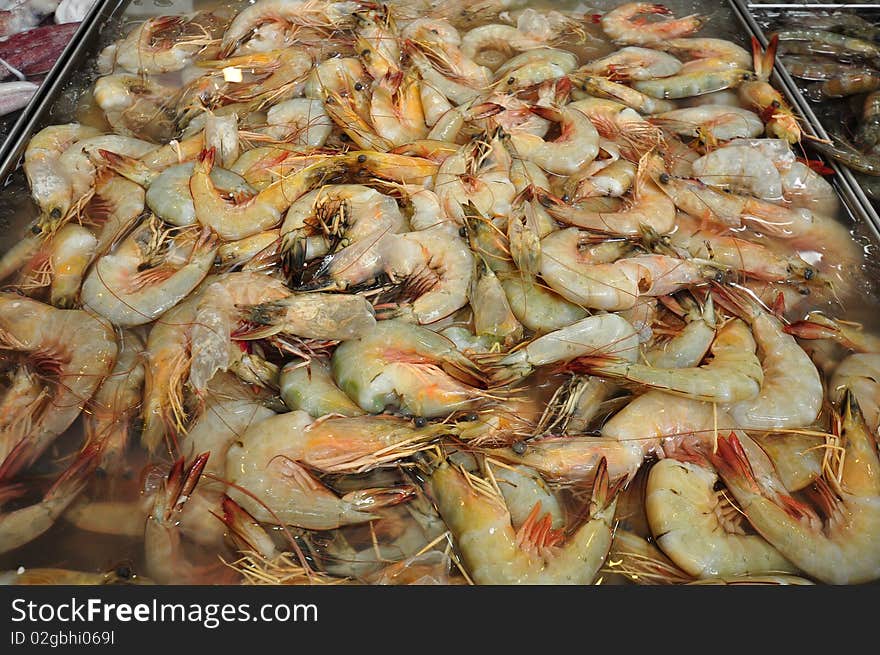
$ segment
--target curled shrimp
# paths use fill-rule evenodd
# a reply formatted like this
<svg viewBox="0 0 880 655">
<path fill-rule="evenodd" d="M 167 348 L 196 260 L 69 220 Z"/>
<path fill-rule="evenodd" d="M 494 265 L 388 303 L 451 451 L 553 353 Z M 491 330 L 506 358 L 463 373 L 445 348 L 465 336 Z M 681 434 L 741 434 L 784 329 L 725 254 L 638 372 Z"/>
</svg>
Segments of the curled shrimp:
<svg viewBox="0 0 880 655">
<path fill-rule="evenodd" d="M 516 190 L 510 178 L 511 155 L 498 137 L 488 142 L 480 142 L 465 144 L 439 166 L 434 186 L 435 191 L 447 215 L 460 224 L 465 222 L 465 206 L 472 205 L 480 215 L 489 217 L 509 215 Z"/>
<path fill-rule="evenodd" d="M 583 248 L 590 240 L 590 236 L 574 227 L 552 233 L 541 241 L 542 255 L 540 269 L 541 276 L 552 289 L 568 300 L 581 306 L 612 311 L 632 308 L 644 297 L 669 295 L 687 286 L 704 282 L 715 277 L 715 270 L 695 262 L 662 255 L 640 255 L 621 257 L 626 251 L 621 252 L 621 245 L 614 242 Z"/>
<path fill-rule="evenodd" d="M 560 135 L 553 141 L 546 141 L 540 137 L 524 132 L 516 131 L 510 134 L 511 145 L 520 157 L 531 161 L 550 173 L 561 175 L 570 175 L 592 161 L 598 153 L 598 133 L 590 120 L 582 113 L 569 107 L 553 108 L 535 107 L 531 110 L 546 119 L 558 122 L 560 126 Z"/>
<path fill-rule="evenodd" d="M 254 424 L 231 446 L 227 455 L 227 476 L 230 481 L 229 496 L 260 521 L 294 525 L 309 529 L 324 530 L 377 519 L 376 510 L 405 501 L 413 495 L 413 488 L 407 484 L 394 487 L 355 490 L 341 497 L 321 483 L 309 470 L 348 472 L 368 470 L 425 448 L 449 428 L 437 424 L 414 428 L 411 421 L 391 416 L 374 416 L 343 418 L 330 417 L 316 421 L 300 410 L 268 418 Z"/>
<path fill-rule="evenodd" d="M 455 411 L 473 408 L 486 398 L 477 386 L 481 383 L 482 374 L 476 364 L 458 350 L 449 339 L 430 330 L 396 320 L 386 320 L 378 323 L 372 332 L 357 339 L 344 342 L 337 347 L 331 359 L 334 380 L 365 412 L 378 413 L 393 407 L 404 413 L 422 417 L 443 416 Z"/>
<path fill-rule="evenodd" d="M 261 51 L 288 46 L 295 42 L 299 31 L 310 31 L 315 35 L 329 36 L 333 31 L 346 27 L 353 27 L 358 5 L 353 2 L 328 2 L 324 0 L 298 0 L 292 3 L 278 0 L 261 0 L 241 10 L 228 26 L 222 37 L 221 52 L 228 54 L 240 48 L 248 47 L 254 51 Z"/>
<path fill-rule="evenodd" d="M 118 134 L 164 141 L 171 138 L 176 130 L 168 106 L 169 101 L 175 96 L 176 89 L 130 74 L 114 74 L 98 78 L 95 82 L 93 93 L 95 101 L 104 112 L 107 121 Z"/>
<path fill-rule="evenodd" d="M 868 429 L 852 394 L 844 393 L 838 438 L 842 450 L 840 478 L 827 473 L 814 483 L 812 496 L 824 515 L 824 521 L 810 506 L 787 495 L 771 496 L 757 484 L 749 456 L 743 450 L 735 436 L 719 439 L 719 450 L 713 461 L 722 478 L 754 528 L 789 560 L 809 575 L 829 584 L 855 584 L 880 578 L 880 567 L 876 556 L 878 521 L 880 514 L 878 472 L 880 466 L 875 435 Z"/>
<path fill-rule="evenodd" d="M 712 357 L 710 363 L 697 367 L 664 369 L 649 365 L 623 361 L 604 361 L 600 356 L 595 364 L 584 364 L 591 374 L 634 382 L 638 384 L 661 389 L 669 393 L 711 402 L 727 403 L 750 400 L 758 395 L 763 379 L 763 370 L 755 352 L 756 343 L 747 324 L 734 318 L 719 329 L 710 349 Z"/>
<path fill-rule="evenodd" d="M 0 344 L 6 350 L 23 353 L 40 384 L 48 386 L 48 393 L 33 393 L 34 384 L 28 384 L 24 404 L 11 416 L 5 416 L 0 447 L 3 462 L 1 478 L 11 477 L 34 462 L 74 421 L 113 366 L 117 355 L 117 343 L 111 328 L 104 322 L 82 310 L 62 310 L 10 293 L 1 293 L 0 298 Z M 16 394 L 10 393 L 2 400 L 7 409 L 16 400 Z"/>
<path fill-rule="evenodd" d="M 547 197 L 545 204 L 548 213 L 561 222 L 590 230 L 617 235 L 638 234 L 644 225 L 662 234 L 670 232 L 674 229 L 676 216 L 675 205 L 657 185 L 652 178 L 665 174 L 665 168 L 662 158 L 653 153 L 648 153 L 639 162 L 632 192 L 633 198 L 628 207 L 616 212 L 595 211 L 591 208 L 552 202 Z"/>
<path fill-rule="evenodd" d="M 772 574 L 794 574 L 800 571 L 760 536 L 747 534 L 739 524 L 737 511 L 721 492 L 714 490 L 718 477 L 706 460 L 697 456 L 679 461 L 672 458 L 664 459 L 652 466 L 647 481 L 645 504 L 648 520 L 658 545 L 672 561 L 690 575 L 698 578 Z"/>
<path fill-rule="evenodd" d="M 307 98 L 293 98 L 274 105 L 269 109 L 266 115 L 266 127 L 261 130 L 273 139 L 297 146 L 322 147 L 330 135 L 333 127 L 332 121 L 327 114 L 321 101 Z"/>
<path fill-rule="evenodd" d="M 607 36 L 616 42 L 631 45 L 646 45 L 662 43 L 668 39 L 686 36 L 699 30 L 706 21 L 704 17 L 695 14 L 680 18 L 671 18 L 672 13 L 665 5 L 640 2 L 630 2 L 621 5 L 603 15 L 600 20 L 601 27 Z M 650 22 L 642 17 L 646 15 L 656 15 L 667 17 L 659 22 Z"/>
<path fill-rule="evenodd" d="M 785 332 L 779 319 L 764 310 L 750 297 L 726 289 L 721 292 L 723 298 L 734 303 L 751 326 L 761 357 L 761 363 L 764 373 L 760 391 L 756 397 L 726 406 L 727 410 L 740 426 L 746 429 L 797 428 L 808 426 L 816 420 L 820 410 L 824 393 L 821 379 L 814 363 L 793 337 Z"/>
<path fill-rule="evenodd" d="M 565 364 L 567 368 L 577 368 L 578 358 L 595 356 L 601 353 L 613 354 L 634 362 L 638 354 L 638 336 L 632 325 L 616 314 L 597 314 L 532 340 L 525 346 L 506 354 L 496 354 L 481 356 L 477 358 L 488 369 L 492 383 L 499 385 L 507 384 L 526 377 L 539 367 L 551 364 Z"/>
<path fill-rule="evenodd" d="M 370 115 L 373 127 L 377 134 L 394 147 L 426 138 L 429 132 L 422 107 L 419 82 L 415 75 L 399 73 L 381 78 L 378 85 L 374 87 L 370 107 Z"/>
<path fill-rule="evenodd" d="M 618 489 L 609 485 L 607 474 L 601 466 L 590 504 L 590 519 L 567 538 L 559 531 L 550 528 L 549 514 L 540 520 L 541 505 L 537 502 L 533 515 L 515 532 L 511 522 L 511 517 L 501 494 L 480 478 L 444 463 L 432 473 L 430 488 L 439 510 L 459 547 L 468 573 L 476 584 L 591 584 L 610 549 Z"/>
<path fill-rule="evenodd" d="M 144 222 L 111 253 L 100 258 L 84 280 L 81 295 L 83 305 L 107 318 L 115 325 L 130 327 L 150 322 L 182 300 L 204 279 L 213 264 L 217 248 L 217 239 L 208 231 L 190 229 L 175 235 L 154 218 Z"/>
<path fill-rule="evenodd" d="M 135 28 L 116 45 L 114 59 L 116 64 L 133 73 L 151 75 L 182 70 L 213 40 L 209 31 L 201 24 L 186 17 L 168 15 L 148 19 Z"/>
<path fill-rule="evenodd" d="M 348 246 L 387 234 L 403 232 L 406 224 L 404 216 L 393 198 L 367 186 L 342 184 L 338 185 L 325 185 L 302 196 L 290 206 L 280 230 L 282 238 L 282 248 L 289 270 L 298 271 L 310 259 L 328 254 L 339 243 L 344 243 Z"/>
<path fill-rule="evenodd" d="M 25 150 L 23 168 L 33 197 L 44 214 L 52 221 L 60 221 L 67 212 L 74 200 L 65 169 L 60 162 L 60 158 L 64 151 L 78 141 L 97 136 L 101 133 L 95 128 L 77 123 L 50 126 L 41 130 L 31 138 Z"/>
<path fill-rule="evenodd" d="M 281 222 L 281 213 L 289 208 L 292 202 L 324 181 L 326 177 L 340 170 L 340 163 L 333 158 L 310 165 L 298 172 L 280 179 L 245 201 L 237 204 L 228 203 L 220 194 L 210 176 L 214 161 L 214 149 L 203 152 L 193 171 L 189 185 L 192 196 L 196 219 L 203 225 L 212 229 L 224 240 L 236 240 L 253 235 L 275 226 Z"/>
<path fill-rule="evenodd" d="M 569 106 L 587 115 L 593 123 L 601 137 L 608 139 L 619 145 L 623 156 L 636 162 L 646 153 L 662 144 L 663 136 L 660 130 L 636 111 L 619 102 L 612 100 L 589 97 L 572 102 Z"/>
</svg>

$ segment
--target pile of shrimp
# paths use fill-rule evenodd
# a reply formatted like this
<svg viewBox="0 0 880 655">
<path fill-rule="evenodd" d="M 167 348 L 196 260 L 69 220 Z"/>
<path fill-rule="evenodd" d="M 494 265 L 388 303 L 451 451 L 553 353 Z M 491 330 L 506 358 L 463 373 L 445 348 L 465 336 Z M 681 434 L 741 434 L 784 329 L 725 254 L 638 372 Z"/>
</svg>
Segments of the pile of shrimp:
<svg viewBox="0 0 880 655">
<path fill-rule="evenodd" d="M 862 249 L 840 220 L 837 194 L 801 151 L 799 120 L 768 80 L 773 54 L 700 34 L 705 16 L 676 16 L 663 5 L 628 2 L 599 15 L 535 10 L 513 0 L 452 4 L 259 0 L 233 16 L 208 13 L 150 18 L 104 50 L 92 92 L 101 120 L 48 126 L 31 138 L 22 164 L 40 217 L 0 262 L 0 339 L 3 391 L 0 401 L 0 553 L 8 582 L 210 584 L 774 584 L 863 583 L 880 578 L 879 336 L 853 322 L 849 306 L 871 305 Z M 79 538 L 121 544 L 113 554 L 66 545 Z M 53 547 L 70 569 L 50 568 Z"/>
<path fill-rule="evenodd" d="M 814 105 L 832 142 L 817 141 L 810 144 L 816 151 L 843 164 L 855 172 L 868 196 L 875 201 L 880 200 L 880 184 L 876 178 L 880 175 L 880 27 L 854 13 L 843 11 L 800 13 L 796 12 L 774 18 L 770 24 L 772 38 L 780 50 L 782 63 L 791 75 L 801 81 L 802 92 Z"/>
</svg>

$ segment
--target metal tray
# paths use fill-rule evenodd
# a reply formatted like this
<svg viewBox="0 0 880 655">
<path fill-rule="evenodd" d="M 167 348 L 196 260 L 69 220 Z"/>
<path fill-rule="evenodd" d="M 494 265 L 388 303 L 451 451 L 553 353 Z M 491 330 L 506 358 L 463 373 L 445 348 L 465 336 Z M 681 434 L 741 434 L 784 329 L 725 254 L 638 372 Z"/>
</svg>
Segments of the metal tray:
<svg viewBox="0 0 880 655">
<path fill-rule="evenodd" d="M 880 216 L 851 170 L 833 161 L 827 161 L 827 165 L 834 171 L 833 182 L 846 208 L 854 220 L 865 223 L 876 240 L 880 240 Z M 807 99 L 803 96 L 795 80 L 781 63 L 776 61 L 771 79 L 771 83 L 782 92 L 786 99 L 803 119 L 802 130 L 811 136 L 827 140 L 829 136 Z M 772 9 L 777 10 L 786 8 L 811 10 L 816 9 L 826 10 L 836 8 L 867 5 L 857 5 L 794 3 L 748 3 L 741 0 L 728 0 L 737 16 L 747 31 L 758 39 L 762 47 L 767 47 L 769 40 L 755 18 L 755 13 Z"/>
<path fill-rule="evenodd" d="M 0 178 L 2 185 L 0 196 L 0 254 L 19 241 L 26 229 L 38 215 L 36 205 L 31 201 L 21 165 L 25 148 L 33 135 L 45 126 L 76 121 L 77 103 L 84 93 L 88 93 L 99 75 L 96 65 L 97 58 L 102 49 L 127 31 L 132 24 L 158 15 L 190 13 L 209 3 L 213 5 L 221 4 L 210 0 L 98 0 L 17 122 L 0 148 Z M 227 0 L 229 5 L 239 4 L 240 0 Z"/>
<path fill-rule="evenodd" d="M 31 101 L 22 109 L 0 118 L 0 162 L 5 162 L 6 158 L 14 151 L 19 143 L 22 133 L 26 131 L 33 117 L 40 112 L 41 103 L 48 97 L 54 96 L 53 89 L 57 81 L 65 77 L 70 69 L 70 63 L 76 59 L 84 44 L 89 42 L 92 33 L 100 21 L 101 17 L 121 0 L 97 0 L 73 34 L 65 47 L 39 87 Z"/>
</svg>

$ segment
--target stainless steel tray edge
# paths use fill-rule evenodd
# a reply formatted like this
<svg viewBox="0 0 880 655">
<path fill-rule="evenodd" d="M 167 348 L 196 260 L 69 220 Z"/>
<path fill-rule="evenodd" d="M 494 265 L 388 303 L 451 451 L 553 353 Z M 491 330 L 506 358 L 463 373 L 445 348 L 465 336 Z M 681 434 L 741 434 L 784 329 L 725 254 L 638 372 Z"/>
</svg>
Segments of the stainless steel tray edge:
<svg viewBox="0 0 880 655">
<path fill-rule="evenodd" d="M 829 161 L 828 165 L 834 171 L 841 198 L 853 217 L 864 222 L 871 230 L 875 238 L 880 242 L 880 216 L 877 212 L 850 170 L 834 161 Z M 771 80 L 805 121 L 804 130 L 807 134 L 827 141 L 830 137 L 800 92 L 795 81 L 780 63 L 776 62 Z M 770 42 L 750 11 L 750 4 L 742 0 L 728 0 L 734 12 L 750 35 L 755 36 L 765 49 Z M 764 5 L 755 5 L 756 9 Z"/>
<path fill-rule="evenodd" d="M 128 0 L 96 0 L 55 63 L 31 101 L 16 121 L 0 148 L 0 180 L 5 180 L 17 167 L 36 124 L 55 100 L 62 86 L 68 81 L 71 72 L 77 65 L 82 65 L 87 47 L 92 44 L 94 36 L 101 31 L 109 17 Z"/>
</svg>

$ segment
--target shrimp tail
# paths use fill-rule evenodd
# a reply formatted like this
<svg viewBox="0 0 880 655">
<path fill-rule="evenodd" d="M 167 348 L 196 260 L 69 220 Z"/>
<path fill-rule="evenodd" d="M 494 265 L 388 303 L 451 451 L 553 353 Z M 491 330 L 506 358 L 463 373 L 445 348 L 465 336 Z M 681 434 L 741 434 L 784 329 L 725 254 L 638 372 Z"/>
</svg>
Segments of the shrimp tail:
<svg viewBox="0 0 880 655">
<path fill-rule="evenodd" d="M 728 485 L 735 485 L 747 489 L 753 493 L 761 493 L 756 477 L 743 447 L 735 433 L 731 432 L 727 438 L 719 436 L 717 444 L 717 452 L 709 454 L 710 461 Z"/>
<path fill-rule="evenodd" d="M 751 298 L 744 292 L 727 285 L 714 284 L 711 292 L 715 302 L 725 310 L 742 319 L 750 323 L 757 314 L 758 308 L 755 300 Z"/>
<path fill-rule="evenodd" d="M 125 178 L 143 187 L 149 187 L 150 185 L 157 176 L 157 172 L 137 159 L 102 149 L 98 149 L 98 152 L 105 162 L 108 168 Z"/>
<path fill-rule="evenodd" d="M 784 326 L 783 330 L 787 333 L 798 338 L 811 340 L 826 339 L 831 339 L 837 341 L 843 345 L 850 348 L 854 346 L 842 333 L 839 327 L 829 320 L 829 322 L 813 320 L 800 320 Z"/>
<path fill-rule="evenodd" d="M 185 459 L 182 457 L 175 461 L 167 477 L 164 493 L 164 500 L 165 518 L 169 517 L 173 511 L 181 508 L 191 495 L 194 490 L 207 463 L 210 452 L 204 452 L 197 456 L 188 468 L 185 463 Z"/>
<path fill-rule="evenodd" d="M 230 536 L 239 550 L 248 550 L 258 553 L 263 557 L 270 558 L 274 556 L 277 550 L 270 537 L 251 514 L 228 496 L 224 495 L 221 505 L 222 515 L 217 516 L 229 529 Z"/>
<path fill-rule="evenodd" d="M 342 498 L 349 502 L 360 511 L 369 511 L 392 506 L 402 503 L 417 495 L 417 489 L 415 485 L 405 484 L 400 486 L 385 488 L 373 488 L 353 491 Z"/>
<path fill-rule="evenodd" d="M 763 50 L 756 37 L 752 36 L 752 47 L 754 71 L 762 81 L 768 80 L 773 68 L 779 41 L 778 34 L 774 34 L 770 40 L 766 50 Z"/>
<path fill-rule="evenodd" d="M 625 487 L 628 482 L 628 478 L 623 478 L 611 484 L 606 457 L 602 456 L 597 466 L 590 503 L 590 515 L 594 517 L 599 513 L 610 507 L 615 500 L 619 492 Z"/>
<path fill-rule="evenodd" d="M 626 376 L 629 362 L 621 358 L 606 354 L 599 353 L 595 355 L 583 356 L 564 363 L 560 366 L 559 372 L 563 372 L 575 373 L 579 375 L 592 375 L 622 378 Z"/>
<path fill-rule="evenodd" d="M 95 471 L 98 466 L 103 449 L 103 443 L 93 443 L 84 448 L 73 463 L 53 484 L 45 495 L 45 499 L 63 498 L 78 493 L 85 484 L 89 476 Z"/>
<path fill-rule="evenodd" d="M 516 534 L 516 545 L 525 552 L 538 551 L 560 544 L 564 539 L 564 529 L 552 529 L 552 516 L 549 512 L 541 515 L 542 504 L 538 500 Z"/>
</svg>

